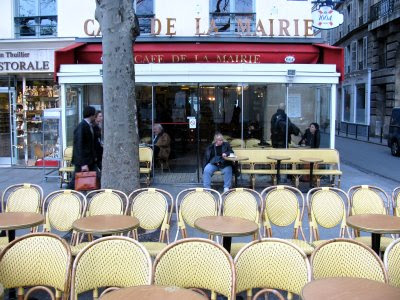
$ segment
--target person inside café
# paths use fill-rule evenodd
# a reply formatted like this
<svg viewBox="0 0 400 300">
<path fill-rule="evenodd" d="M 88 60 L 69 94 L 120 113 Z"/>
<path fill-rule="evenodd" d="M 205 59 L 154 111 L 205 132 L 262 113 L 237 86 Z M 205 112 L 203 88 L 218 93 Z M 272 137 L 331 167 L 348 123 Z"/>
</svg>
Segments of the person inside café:
<svg viewBox="0 0 400 300">
<path fill-rule="evenodd" d="M 171 140 L 169 136 L 164 130 L 161 124 L 156 123 L 153 127 L 154 138 L 153 141 L 154 147 L 153 152 L 154 150 L 154 158 L 157 159 L 166 161 L 170 158 L 169 157 L 171 151 L 170 144 Z"/>
<path fill-rule="evenodd" d="M 225 160 L 224 157 L 235 155 L 229 143 L 225 141 L 221 133 L 215 133 L 213 143 L 207 147 L 204 155 L 203 166 L 203 186 L 206 188 L 211 188 L 211 177 L 215 171 L 221 171 L 224 177 L 224 192 L 230 189 L 232 184 L 232 175 L 233 173 L 232 162 Z"/>
<path fill-rule="evenodd" d="M 292 134 L 296 136 L 300 135 L 300 129 L 296 125 L 292 123 L 290 119 L 285 112 L 285 103 L 280 103 L 276 113 L 272 116 L 271 121 L 271 140 L 273 148 L 287 148 L 291 141 L 291 136 Z M 286 126 L 288 126 L 287 129 L 287 144 L 286 141 Z"/>
<path fill-rule="evenodd" d="M 319 127 L 318 123 L 311 123 L 303 135 L 301 141 L 300 139 L 299 144 L 300 146 L 304 145 L 307 146 L 311 148 L 319 148 L 320 144 L 320 134 Z"/>
</svg>

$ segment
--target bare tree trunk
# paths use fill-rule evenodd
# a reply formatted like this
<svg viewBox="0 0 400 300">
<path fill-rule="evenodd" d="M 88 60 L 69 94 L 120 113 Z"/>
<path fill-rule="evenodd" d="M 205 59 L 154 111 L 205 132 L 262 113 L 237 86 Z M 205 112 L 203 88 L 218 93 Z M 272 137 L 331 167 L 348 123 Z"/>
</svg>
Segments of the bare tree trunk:
<svg viewBox="0 0 400 300">
<path fill-rule="evenodd" d="M 139 27 L 133 7 L 132 0 L 96 0 L 96 18 L 100 25 L 102 33 L 103 67 L 104 131 L 104 145 L 102 178 L 101 182 L 102 188 L 111 188 L 120 190 L 128 193 L 139 187 L 139 169 L 138 136 L 136 111 L 135 84 L 135 76 L 133 54 L 133 44 L 139 32 Z"/>
</svg>

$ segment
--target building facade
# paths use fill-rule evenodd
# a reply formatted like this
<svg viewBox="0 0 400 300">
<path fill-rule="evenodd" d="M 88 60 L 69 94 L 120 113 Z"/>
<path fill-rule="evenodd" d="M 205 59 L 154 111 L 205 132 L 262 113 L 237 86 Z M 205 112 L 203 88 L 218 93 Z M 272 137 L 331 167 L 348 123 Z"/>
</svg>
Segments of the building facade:
<svg viewBox="0 0 400 300">
<path fill-rule="evenodd" d="M 233 144 L 235 139 L 244 144 L 247 139 L 257 139 L 260 147 L 270 146 L 271 118 L 281 103 L 286 103 L 286 111 L 291 120 L 304 132 L 310 122 L 319 122 L 322 135 L 321 147 L 334 147 L 334 133 L 336 88 L 341 76 L 342 49 L 321 45 L 322 39 L 314 36 L 311 17 L 311 1 L 209 0 L 172 1 L 150 0 L 135 0 L 134 6 L 139 17 L 141 33 L 133 47 L 136 73 L 139 134 L 143 143 L 152 143 L 152 124 L 160 122 L 171 137 L 171 170 L 178 172 L 182 170 L 199 172 L 204 148 L 211 142 L 215 131 L 221 131 Z M 103 100 L 102 94 L 101 35 L 98 24 L 94 19 L 95 1 L 57 1 L 57 35 L 54 39 L 67 40 L 73 37 L 74 41 L 55 51 L 53 76 L 59 88 L 59 106 L 62 112 L 60 142 L 63 148 L 72 145 L 73 130 L 81 118 L 83 105 L 92 105 L 101 111 Z M 294 137 L 292 145 L 296 145 L 300 137 Z"/>
<path fill-rule="evenodd" d="M 338 126 L 342 129 L 354 134 L 358 130 L 356 134 L 378 136 L 387 134 L 392 108 L 400 105 L 399 83 L 400 51 L 399 45 L 400 33 L 399 21 L 400 11 L 400 2 L 396 0 L 371 1 L 365 0 L 347 0 L 337 6 L 337 9 L 345 15 L 345 20 L 344 24 L 328 33 L 328 42 L 333 45 L 343 47 L 345 51 L 345 79 L 338 90 Z"/>
</svg>

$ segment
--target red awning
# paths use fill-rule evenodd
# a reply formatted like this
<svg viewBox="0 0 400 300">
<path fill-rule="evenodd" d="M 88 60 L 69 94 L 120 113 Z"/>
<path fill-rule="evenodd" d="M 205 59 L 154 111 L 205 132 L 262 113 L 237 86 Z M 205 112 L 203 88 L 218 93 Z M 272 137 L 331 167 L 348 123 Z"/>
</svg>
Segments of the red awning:
<svg viewBox="0 0 400 300">
<path fill-rule="evenodd" d="M 343 49 L 324 45 L 296 44 L 271 44 L 249 43 L 136 43 L 133 48 L 135 63 L 139 64 L 156 63 L 247 63 L 251 64 L 266 63 L 285 63 L 289 60 L 296 64 L 303 64 L 332 63 L 337 65 L 339 70 L 343 70 Z M 87 44 L 83 43 L 77 43 L 77 44 L 55 51 L 55 77 L 61 64 L 101 64 L 102 49 L 102 45 L 98 43 Z"/>
</svg>

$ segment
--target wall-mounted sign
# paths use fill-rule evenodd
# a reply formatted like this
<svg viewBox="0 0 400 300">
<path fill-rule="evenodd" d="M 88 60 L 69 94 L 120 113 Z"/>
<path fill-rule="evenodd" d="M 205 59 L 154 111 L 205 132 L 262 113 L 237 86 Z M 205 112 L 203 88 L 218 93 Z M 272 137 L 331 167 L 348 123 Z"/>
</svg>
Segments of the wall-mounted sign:
<svg viewBox="0 0 400 300">
<path fill-rule="evenodd" d="M 343 23 L 343 15 L 341 14 L 337 11 L 332 9 L 332 7 L 328 6 L 320 6 L 319 9 L 312 12 L 312 18 L 313 22 L 312 26 L 319 29 L 324 29 L 324 30 L 336 28 L 337 27 Z"/>
<path fill-rule="evenodd" d="M 54 68 L 54 50 L 31 50 L 27 51 L 13 50 L 0 50 L 0 73 L 16 73 L 14 72 L 23 73 L 47 72 L 51 72 Z"/>
<path fill-rule="evenodd" d="M 285 63 L 290 63 L 288 64 L 293 63 L 295 62 L 295 57 L 291 55 L 287 55 L 289 56 L 286 56 L 284 60 L 285 60 Z"/>
</svg>

